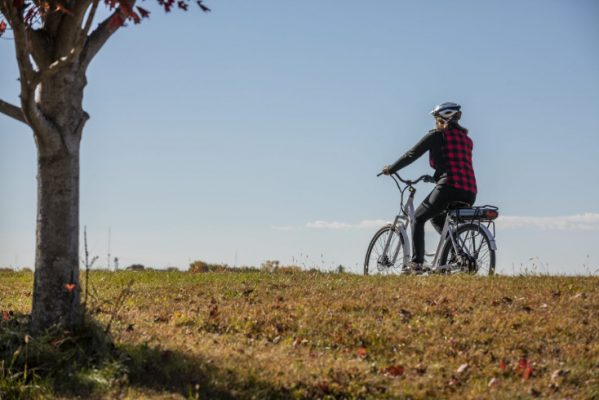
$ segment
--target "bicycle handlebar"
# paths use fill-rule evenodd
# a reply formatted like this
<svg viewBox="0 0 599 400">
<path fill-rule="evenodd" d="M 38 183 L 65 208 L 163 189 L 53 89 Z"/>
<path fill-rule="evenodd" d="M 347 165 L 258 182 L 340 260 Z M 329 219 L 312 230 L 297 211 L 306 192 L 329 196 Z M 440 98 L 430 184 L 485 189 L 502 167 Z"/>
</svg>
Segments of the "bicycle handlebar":
<svg viewBox="0 0 599 400">
<path fill-rule="evenodd" d="M 406 184 L 411 186 L 416 184 L 421 181 L 425 182 L 430 183 L 434 182 L 434 178 L 432 176 L 428 175 L 423 175 L 413 181 L 411 180 L 404 180 L 397 174 L 394 175 L 402 182 Z"/>
<path fill-rule="evenodd" d="M 429 183 L 434 183 L 435 181 L 433 177 L 429 175 L 423 175 L 418 178 L 415 180 L 405 180 L 398 175 L 397 173 L 393 173 L 392 176 L 397 178 L 398 180 L 407 185 L 411 186 L 416 184 L 422 181 Z M 382 175 L 383 175 L 383 171 L 376 175 L 378 177 Z"/>
</svg>

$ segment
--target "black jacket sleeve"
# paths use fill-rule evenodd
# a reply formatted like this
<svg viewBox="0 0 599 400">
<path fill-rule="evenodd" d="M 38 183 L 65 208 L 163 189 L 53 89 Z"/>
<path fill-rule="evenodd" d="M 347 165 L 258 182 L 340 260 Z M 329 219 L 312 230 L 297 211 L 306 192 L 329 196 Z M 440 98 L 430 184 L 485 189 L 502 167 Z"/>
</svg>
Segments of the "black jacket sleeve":
<svg viewBox="0 0 599 400">
<path fill-rule="evenodd" d="M 442 133 L 435 129 L 428 132 L 413 148 L 408 151 L 390 166 L 390 172 L 394 173 L 410 164 L 424 154 L 424 153 L 433 149 L 440 148 L 442 144 Z"/>
</svg>

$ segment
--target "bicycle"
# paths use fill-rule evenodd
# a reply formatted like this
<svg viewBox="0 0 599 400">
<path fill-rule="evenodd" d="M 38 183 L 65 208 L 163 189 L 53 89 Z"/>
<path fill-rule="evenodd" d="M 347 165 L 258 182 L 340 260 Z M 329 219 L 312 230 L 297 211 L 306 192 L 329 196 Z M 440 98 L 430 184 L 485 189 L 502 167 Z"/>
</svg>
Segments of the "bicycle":
<svg viewBox="0 0 599 400">
<path fill-rule="evenodd" d="M 423 272 L 428 273 L 450 274 L 461 273 L 491 275 L 495 274 L 496 250 L 494 221 L 498 215 L 498 208 L 490 205 L 472 207 L 462 202 L 455 202 L 449 205 L 447 215 L 431 267 Z M 414 219 L 414 198 L 416 191 L 415 185 L 421 181 L 433 183 L 435 179 L 425 174 L 414 181 L 402 179 L 397 173 L 390 175 L 401 193 L 400 210 L 393 222 L 382 227 L 373 237 L 367 250 L 364 265 L 364 275 L 372 273 L 385 274 L 408 272 L 407 266 L 411 259 L 411 245 L 408 230 Z M 404 193 L 409 190 L 408 198 L 404 205 Z M 398 259 L 401 250 L 403 256 Z"/>
</svg>

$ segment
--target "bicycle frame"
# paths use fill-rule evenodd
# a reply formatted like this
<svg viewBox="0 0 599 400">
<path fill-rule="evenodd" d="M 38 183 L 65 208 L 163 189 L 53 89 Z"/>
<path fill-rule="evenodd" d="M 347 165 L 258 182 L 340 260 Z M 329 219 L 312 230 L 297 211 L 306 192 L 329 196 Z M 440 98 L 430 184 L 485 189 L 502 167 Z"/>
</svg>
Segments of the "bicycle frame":
<svg viewBox="0 0 599 400">
<path fill-rule="evenodd" d="M 396 216 L 392 225 L 393 230 L 397 233 L 404 247 L 404 256 L 403 265 L 407 265 L 410 262 L 412 253 L 412 242 L 406 228 L 410 227 L 410 232 L 413 233 L 414 211 L 414 197 L 417 190 L 412 186 L 424 178 L 422 177 L 413 182 L 404 180 L 395 173 L 392 177 L 401 193 L 400 207 L 400 211 Z M 471 224 L 477 224 L 483 235 L 488 237 L 491 250 L 497 250 L 495 239 L 493 221 L 486 221 L 486 226 L 481 219 L 475 220 L 465 223 L 459 223 L 453 220 L 448 212 L 444 224 L 431 267 L 433 271 L 440 271 L 448 267 L 445 265 L 439 265 L 441 252 L 448 241 L 450 241 L 454 250 L 457 255 L 463 247 L 456 242 L 457 233 L 462 225 Z M 391 260 L 384 260 L 392 265 L 395 265 L 400 248 L 399 244 Z M 388 236 L 384 249 L 383 254 L 387 255 L 393 234 Z M 404 206 L 404 194 L 407 189 L 410 193 Z M 399 182 L 404 182 L 406 185 L 403 189 Z M 493 224 L 493 234 L 489 228 Z"/>
</svg>

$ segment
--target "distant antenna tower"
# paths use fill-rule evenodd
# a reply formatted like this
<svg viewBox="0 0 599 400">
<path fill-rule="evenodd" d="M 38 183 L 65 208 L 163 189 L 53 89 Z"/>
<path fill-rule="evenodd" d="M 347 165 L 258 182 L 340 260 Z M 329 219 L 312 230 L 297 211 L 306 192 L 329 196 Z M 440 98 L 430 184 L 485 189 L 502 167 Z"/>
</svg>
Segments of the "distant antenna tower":
<svg viewBox="0 0 599 400">
<path fill-rule="evenodd" d="M 107 262 L 107 266 L 108 270 L 110 270 L 111 260 L 110 248 L 111 244 L 111 227 L 109 227 L 108 234 L 108 245 Z"/>
</svg>

